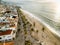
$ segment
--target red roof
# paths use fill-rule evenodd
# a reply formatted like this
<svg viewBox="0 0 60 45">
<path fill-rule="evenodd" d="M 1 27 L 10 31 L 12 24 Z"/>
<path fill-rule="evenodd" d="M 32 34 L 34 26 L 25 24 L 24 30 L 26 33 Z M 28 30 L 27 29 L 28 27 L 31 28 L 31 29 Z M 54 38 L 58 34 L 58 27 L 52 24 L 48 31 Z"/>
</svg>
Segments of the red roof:
<svg viewBox="0 0 60 45">
<path fill-rule="evenodd" d="M 14 42 L 12 41 L 10 42 L 6 42 L 5 41 L 5 45 L 14 45 Z M 4 43 L 0 43 L 0 45 L 3 45 Z"/>
<path fill-rule="evenodd" d="M 12 30 L 5 30 L 7 31 L 0 32 L 0 36 L 5 35 L 11 34 Z"/>
</svg>

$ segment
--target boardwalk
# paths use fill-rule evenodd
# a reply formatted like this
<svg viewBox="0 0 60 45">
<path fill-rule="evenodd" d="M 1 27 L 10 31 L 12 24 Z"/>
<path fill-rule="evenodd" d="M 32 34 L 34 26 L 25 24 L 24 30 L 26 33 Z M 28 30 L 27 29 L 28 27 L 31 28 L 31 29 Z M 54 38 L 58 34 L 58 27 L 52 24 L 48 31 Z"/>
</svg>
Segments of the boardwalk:
<svg viewBox="0 0 60 45">
<path fill-rule="evenodd" d="M 38 45 L 38 43 L 35 43 L 38 41 L 36 40 L 32 37 L 31 38 L 30 31 L 32 27 L 33 27 L 31 23 L 28 22 L 28 21 L 23 14 L 20 13 L 20 11 L 18 11 L 19 19 L 18 26 L 18 30 L 17 35 L 15 41 L 15 45 Z"/>
</svg>

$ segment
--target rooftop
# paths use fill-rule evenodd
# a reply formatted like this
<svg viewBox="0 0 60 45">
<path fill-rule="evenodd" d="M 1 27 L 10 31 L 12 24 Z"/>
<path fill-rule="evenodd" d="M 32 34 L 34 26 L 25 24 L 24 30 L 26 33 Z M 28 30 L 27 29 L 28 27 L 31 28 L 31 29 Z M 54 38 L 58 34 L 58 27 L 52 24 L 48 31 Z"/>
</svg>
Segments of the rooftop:
<svg viewBox="0 0 60 45">
<path fill-rule="evenodd" d="M 7 30 L 5 31 L 0 31 L 0 36 L 4 35 L 8 35 L 11 34 L 12 30 Z"/>
</svg>

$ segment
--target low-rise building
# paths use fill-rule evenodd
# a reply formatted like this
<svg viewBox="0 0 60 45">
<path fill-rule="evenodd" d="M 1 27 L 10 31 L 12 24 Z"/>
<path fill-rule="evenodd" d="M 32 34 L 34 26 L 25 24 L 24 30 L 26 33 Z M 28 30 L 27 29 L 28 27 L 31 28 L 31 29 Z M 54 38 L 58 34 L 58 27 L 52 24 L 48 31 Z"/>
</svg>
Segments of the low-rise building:
<svg viewBox="0 0 60 45">
<path fill-rule="evenodd" d="M 18 16 L 16 8 L 12 7 L 14 9 L 13 11 L 10 7 L 12 6 L 8 7 L 10 6 L 4 7 L 2 4 L 0 7 L 0 14 L 1 12 L 0 17 L 0 41 L 8 41 L 13 39 L 13 37 L 14 39 L 17 31 Z M 2 13 L 2 17 L 1 15 Z"/>
</svg>

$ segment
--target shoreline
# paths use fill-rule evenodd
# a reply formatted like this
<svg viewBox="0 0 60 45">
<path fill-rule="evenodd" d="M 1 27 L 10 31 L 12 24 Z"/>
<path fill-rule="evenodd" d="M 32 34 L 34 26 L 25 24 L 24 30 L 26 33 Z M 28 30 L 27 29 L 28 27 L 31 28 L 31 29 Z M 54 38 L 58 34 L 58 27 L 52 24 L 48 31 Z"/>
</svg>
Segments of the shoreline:
<svg viewBox="0 0 60 45">
<path fill-rule="evenodd" d="M 59 36 L 60 33 L 58 33 L 60 31 L 58 31 L 54 28 L 45 22 L 40 18 L 40 19 L 37 17 L 33 15 L 35 14 L 32 14 L 29 12 L 25 10 L 21 9 L 20 9 L 23 13 L 26 12 L 24 13 L 29 14 L 27 15 L 37 20 L 49 29 L 50 29 L 51 32 L 59 37 L 60 37 L 60 34 Z"/>
</svg>

